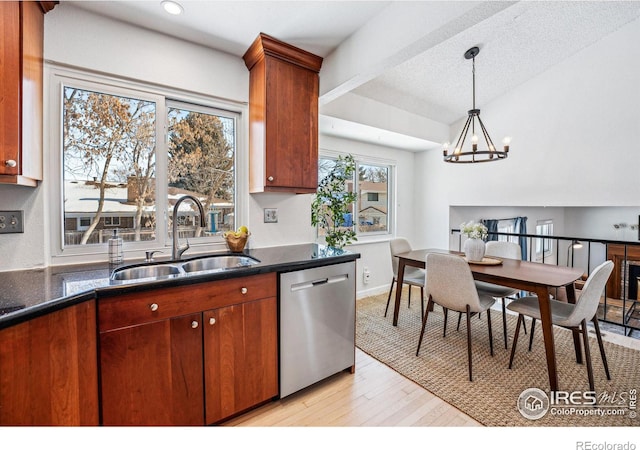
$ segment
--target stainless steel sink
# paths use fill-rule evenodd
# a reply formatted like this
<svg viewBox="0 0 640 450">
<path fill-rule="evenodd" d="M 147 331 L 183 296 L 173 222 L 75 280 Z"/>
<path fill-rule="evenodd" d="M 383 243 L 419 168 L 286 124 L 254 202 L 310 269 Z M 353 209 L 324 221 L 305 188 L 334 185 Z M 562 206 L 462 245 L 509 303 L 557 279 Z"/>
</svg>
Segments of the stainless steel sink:
<svg viewBox="0 0 640 450">
<path fill-rule="evenodd" d="M 250 266 L 260 262 L 250 257 L 235 255 L 220 255 L 192 260 L 182 264 L 182 268 L 187 274 L 197 272 L 208 271 L 231 270 Z"/>
<path fill-rule="evenodd" d="M 188 276 L 203 272 L 213 272 L 227 270 L 234 270 L 244 268 L 259 263 L 259 261 L 251 257 L 238 255 L 219 255 L 195 259 L 183 262 L 172 262 L 164 264 L 153 264 L 115 269 L 110 278 L 113 281 L 117 282 L 158 280 L 163 279 L 182 276 Z"/>
<path fill-rule="evenodd" d="M 160 265 L 153 265 L 132 267 L 126 268 L 116 269 L 111 276 L 111 280 L 118 281 L 125 281 L 147 279 L 157 279 L 175 276 L 182 274 L 183 272 L 179 266 L 170 264 L 164 264 Z"/>
</svg>

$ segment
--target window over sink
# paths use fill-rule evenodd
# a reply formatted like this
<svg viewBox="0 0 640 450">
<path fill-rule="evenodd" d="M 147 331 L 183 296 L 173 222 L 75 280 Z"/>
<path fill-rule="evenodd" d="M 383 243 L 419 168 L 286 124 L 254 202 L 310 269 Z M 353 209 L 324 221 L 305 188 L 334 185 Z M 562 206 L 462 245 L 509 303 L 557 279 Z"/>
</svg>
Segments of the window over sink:
<svg viewBox="0 0 640 450">
<path fill-rule="evenodd" d="M 179 239 L 188 239 L 191 245 L 223 242 L 221 233 L 235 229 L 238 214 L 237 147 L 242 107 L 226 109 L 222 101 L 206 97 L 120 81 L 108 80 L 89 74 L 83 77 L 69 76 L 62 70 L 51 75 L 51 90 L 59 92 L 57 107 L 59 122 L 59 158 L 52 158 L 59 167 L 51 168 L 59 177 L 59 203 L 53 205 L 54 229 L 53 256 L 97 253 L 117 228 L 126 250 L 168 247 L 171 243 L 173 206 L 180 197 L 189 194 L 199 199 L 204 207 L 207 226 L 200 229 L 200 212 L 191 202 L 183 202 L 177 215 Z"/>
</svg>

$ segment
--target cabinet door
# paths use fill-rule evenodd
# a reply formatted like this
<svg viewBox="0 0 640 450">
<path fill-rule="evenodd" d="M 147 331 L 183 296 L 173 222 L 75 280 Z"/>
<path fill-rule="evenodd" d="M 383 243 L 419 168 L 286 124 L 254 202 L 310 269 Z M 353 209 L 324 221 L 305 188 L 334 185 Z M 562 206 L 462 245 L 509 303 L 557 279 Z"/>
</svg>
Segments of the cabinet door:
<svg viewBox="0 0 640 450">
<path fill-rule="evenodd" d="M 95 301 L 88 301 L 19 324 L 0 331 L 0 425 L 60 426 L 98 425 L 99 410 L 98 405 L 98 371 L 96 346 Z"/>
<path fill-rule="evenodd" d="M 18 175 L 18 153 L 20 138 L 20 94 L 21 82 L 20 35 L 20 21 L 19 2 L 0 2 L 0 22 L 2 30 L 2 39 L 0 39 L 0 100 L 0 149 L 0 175 Z"/>
<path fill-rule="evenodd" d="M 204 417 L 202 371 L 202 344 L 201 315 L 200 313 L 100 333 L 100 346 L 102 410 L 102 424 L 107 425 L 202 425 Z"/>
<path fill-rule="evenodd" d="M 277 302 L 275 296 L 259 300 L 203 312 L 204 332 L 205 390 L 206 424 L 214 423 L 277 396 L 278 392 L 277 315 Z"/>
<path fill-rule="evenodd" d="M 273 57 L 266 57 L 266 115 L 265 188 L 287 188 L 300 193 L 307 192 L 315 193 L 317 189 L 318 137 L 318 74 L 312 71 Z"/>
</svg>

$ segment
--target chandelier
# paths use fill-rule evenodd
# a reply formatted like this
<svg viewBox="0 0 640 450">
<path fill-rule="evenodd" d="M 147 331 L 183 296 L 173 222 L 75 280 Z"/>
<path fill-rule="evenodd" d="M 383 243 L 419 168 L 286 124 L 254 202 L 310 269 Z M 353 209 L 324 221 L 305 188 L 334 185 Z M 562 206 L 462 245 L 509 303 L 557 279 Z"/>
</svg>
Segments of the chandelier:
<svg viewBox="0 0 640 450">
<path fill-rule="evenodd" d="M 503 141 L 503 150 L 497 150 L 492 141 L 480 117 L 480 109 L 477 109 L 475 103 L 475 58 L 479 53 L 479 47 L 473 47 L 466 51 L 464 55 L 465 59 L 472 59 L 473 93 L 473 104 L 472 109 L 468 111 L 468 117 L 459 136 L 452 153 L 449 153 L 449 142 L 444 144 L 443 149 L 444 161 L 451 163 L 472 163 L 496 161 L 507 158 L 509 149 L 510 138 L 506 137 Z M 486 150 L 478 150 L 478 143 L 479 139 L 476 133 L 476 124 L 477 124 L 486 144 Z M 470 128 L 471 130 L 471 149 L 464 150 L 464 145 Z"/>
</svg>

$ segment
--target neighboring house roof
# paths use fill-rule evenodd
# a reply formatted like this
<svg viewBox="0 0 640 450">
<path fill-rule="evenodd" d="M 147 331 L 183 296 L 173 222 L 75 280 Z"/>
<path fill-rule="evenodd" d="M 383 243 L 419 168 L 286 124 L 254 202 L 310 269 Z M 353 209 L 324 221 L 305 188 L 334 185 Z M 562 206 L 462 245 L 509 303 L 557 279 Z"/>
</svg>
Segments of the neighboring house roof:
<svg viewBox="0 0 640 450">
<path fill-rule="evenodd" d="M 359 211 L 359 213 L 370 212 L 376 212 L 387 215 L 387 209 L 384 207 L 378 207 L 370 206 L 368 207 L 363 209 Z"/>
<path fill-rule="evenodd" d="M 65 181 L 64 202 L 65 214 L 93 214 L 97 210 L 99 198 L 99 190 L 93 181 Z M 135 214 L 137 209 L 136 205 L 127 202 L 127 184 L 118 184 L 109 186 L 105 191 L 105 199 L 103 209 L 103 214 L 111 216 L 127 216 Z M 184 195 L 192 195 L 204 202 L 205 198 L 187 190 L 169 187 L 168 192 L 170 211 L 178 199 Z M 218 207 L 232 207 L 233 203 L 219 199 L 214 199 L 214 205 Z M 193 211 L 191 202 L 183 202 L 180 206 L 180 210 L 186 212 Z M 156 211 L 155 205 L 143 206 L 143 211 L 151 213 Z"/>
</svg>

